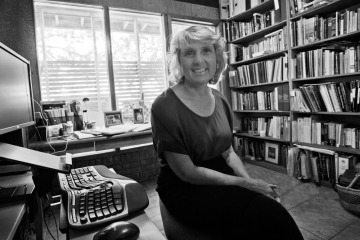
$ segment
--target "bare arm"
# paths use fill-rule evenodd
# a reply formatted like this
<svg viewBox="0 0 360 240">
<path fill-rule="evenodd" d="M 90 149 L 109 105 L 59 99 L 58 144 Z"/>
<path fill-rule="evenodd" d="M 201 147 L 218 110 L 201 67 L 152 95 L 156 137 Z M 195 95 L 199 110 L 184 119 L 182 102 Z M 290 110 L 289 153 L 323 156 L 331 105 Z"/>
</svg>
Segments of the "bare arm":
<svg viewBox="0 0 360 240">
<path fill-rule="evenodd" d="M 273 195 L 273 192 L 271 188 L 273 185 L 267 183 L 261 180 L 256 179 L 252 179 L 248 177 L 238 176 L 234 176 L 226 174 L 210 169 L 203 167 L 199 167 L 193 164 L 193 163 L 188 155 L 170 152 L 165 151 L 164 155 L 170 167 L 179 178 L 184 181 L 190 183 L 197 185 L 230 185 L 239 186 L 262 193 L 266 195 Z"/>
<path fill-rule="evenodd" d="M 226 160 L 227 165 L 233 169 L 234 173 L 238 176 L 246 178 L 250 178 L 249 174 L 248 174 L 244 165 L 242 161 L 239 157 L 234 151 L 233 147 L 231 145 L 226 151 L 222 153 L 223 158 Z"/>
<path fill-rule="evenodd" d="M 227 150 L 222 153 L 222 155 L 229 167 L 231 167 L 236 175 L 242 177 L 246 178 L 250 178 L 249 174 L 248 174 L 244 165 L 242 161 L 238 155 L 235 152 L 232 146 L 230 146 Z M 276 185 L 266 183 L 266 182 L 260 179 L 252 179 L 258 183 L 256 184 L 260 186 L 262 185 L 266 185 L 264 194 L 269 195 L 274 198 L 278 201 L 280 201 L 278 190 Z M 269 192 L 269 188 L 270 188 L 272 192 Z M 255 190 L 256 192 L 256 189 L 252 189 Z"/>
</svg>

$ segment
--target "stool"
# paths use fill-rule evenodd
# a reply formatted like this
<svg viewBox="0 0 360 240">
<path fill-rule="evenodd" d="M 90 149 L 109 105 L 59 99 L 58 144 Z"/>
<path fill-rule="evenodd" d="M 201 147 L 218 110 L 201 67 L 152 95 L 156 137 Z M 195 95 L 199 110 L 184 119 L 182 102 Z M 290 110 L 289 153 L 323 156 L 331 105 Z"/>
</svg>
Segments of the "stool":
<svg viewBox="0 0 360 240">
<path fill-rule="evenodd" d="M 224 235 L 219 232 L 210 231 L 213 229 L 200 230 L 195 227 L 197 226 L 193 226 L 185 224 L 176 219 L 173 215 L 171 215 L 165 206 L 159 198 L 160 211 L 163 223 L 165 233 L 168 240 L 217 240 L 224 239 L 220 236 Z"/>
</svg>

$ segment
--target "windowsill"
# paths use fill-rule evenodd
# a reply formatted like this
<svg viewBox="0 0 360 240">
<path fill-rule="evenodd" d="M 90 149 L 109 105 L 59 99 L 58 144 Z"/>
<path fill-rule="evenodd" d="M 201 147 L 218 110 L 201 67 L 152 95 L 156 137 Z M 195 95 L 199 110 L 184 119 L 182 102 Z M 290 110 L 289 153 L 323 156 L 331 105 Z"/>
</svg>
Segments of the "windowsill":
<svg viewBox="0 0 360 240">
<path fill-rule="evenodd" d="M 66 153 L 78 154 L 81 153 L 87 153 L 103 151 L 115 149 L 121 149 L 130 148 L 134 146 L 146 144 L 152 144 L 152 130 L 146 130 L 139 132 L 131 132 L 109 136 L 95 136 L 90 138 L 78 139 L 71 137 L 64 139 L 53 139 L 49 141 L 37 141 L 29 143 L 29 148 L 36 150 L 53 154 L 62 155 Z"/>
</svg>

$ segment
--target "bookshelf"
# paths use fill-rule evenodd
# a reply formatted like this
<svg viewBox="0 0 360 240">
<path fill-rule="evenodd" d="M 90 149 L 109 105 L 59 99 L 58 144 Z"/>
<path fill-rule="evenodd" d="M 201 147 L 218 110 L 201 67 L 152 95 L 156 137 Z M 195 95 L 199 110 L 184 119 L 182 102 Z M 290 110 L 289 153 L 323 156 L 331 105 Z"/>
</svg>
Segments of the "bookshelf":
<svg viewBox="0 0 360 240">
<path fill-rule="evenodd" d="M 234 116 L 235 144 L 249 146 L 254 142 L 278 144 L 281 149 L 286 146 L 290 149 L 298 143 L 316 151 L 327 150 L 346 155 L 353 155 L 360 160 L 360 2 L 353 0 L 316 0 L 312 1 L 298 0 L 254 0 L 242 1 L 230 0 L 227 14 L 222 14 L 221 30 L 228 46 L 229 55 L 229 85 Z M 238 153 L 243 155 L 248 162 L 281 172 L 286 172 L 286 165 L 281 161 L 277 164 L 264 161 L 262 146 L 256 146 L 250 151 L 255 151 L 254 156 L 248 156 L 248 149 L 238 149 Z M 336 157 L 325 159 L 326 164 L 338 165 Z M 280 134 L 271 135 L 272 131 L 280 131 Z M 272 121 L 278 118 L 282 119 L 273 124 Z M 290 137 L 284 138 L 284 132 Z"/>
</svg>

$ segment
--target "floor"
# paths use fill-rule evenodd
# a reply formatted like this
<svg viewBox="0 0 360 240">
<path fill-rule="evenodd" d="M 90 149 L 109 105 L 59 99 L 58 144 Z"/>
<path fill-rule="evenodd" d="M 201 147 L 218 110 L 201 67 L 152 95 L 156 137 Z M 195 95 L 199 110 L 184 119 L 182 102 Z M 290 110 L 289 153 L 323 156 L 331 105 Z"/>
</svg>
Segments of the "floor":
<svg viewBox="0 0 360 240">
<path fill-rule="evenodd" d="M 248 171 L 252 177 L 264 179 L 266 182 L 277 184 L 280 188 L 282 204 L 288 209 L 300 228 L 305 240 L 360 240 L 360 218 L 353 215 L 344 210 L 339 203 L 338 196 L 336 192 L 330 188 L 326 187 L 318 187 L 311 183 L 302 183 L 295 179 L 283 174 L 254 165 L 246 164 Z M 149 206 L 145 211 L 149 217 L 164 235 L 163 227 L 158 204 L 158 196 L 155 190 L 155 182 L 147 182 L 143 184 L 147 192 L 150 202 Z M 46 222 L 49 227 L 49 231 L 44 227 L 45 240 L 56 239 L 65 239 L 65 236 L 56 230 L 55 220 L 58 216 L 56 208 L 53 215 L 50 210 L 46 212 Z M 50 231 L 53 236 L 50 235 Z"/>
</svg>

